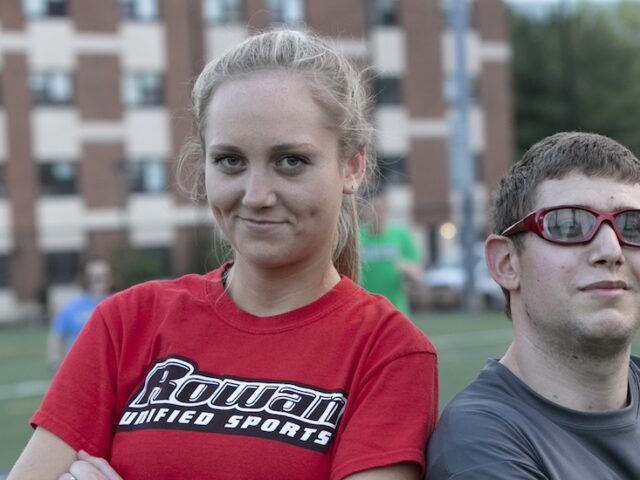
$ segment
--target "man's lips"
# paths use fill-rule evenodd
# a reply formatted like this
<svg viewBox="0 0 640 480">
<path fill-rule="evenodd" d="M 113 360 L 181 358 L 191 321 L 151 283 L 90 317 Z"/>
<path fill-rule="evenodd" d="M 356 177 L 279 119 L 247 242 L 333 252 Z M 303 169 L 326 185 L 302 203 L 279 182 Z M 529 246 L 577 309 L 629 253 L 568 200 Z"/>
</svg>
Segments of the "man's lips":
<svg viewBox="0 0 640 480">
<path fill-rule="evenodd" d="M 585 286 L 581 290 L 585 291 L 598 290 L 625 290 L 628 288 L 626 282 L 617 280 L 619 281 L 601 281 L 592 283 Z"/>
</svg>

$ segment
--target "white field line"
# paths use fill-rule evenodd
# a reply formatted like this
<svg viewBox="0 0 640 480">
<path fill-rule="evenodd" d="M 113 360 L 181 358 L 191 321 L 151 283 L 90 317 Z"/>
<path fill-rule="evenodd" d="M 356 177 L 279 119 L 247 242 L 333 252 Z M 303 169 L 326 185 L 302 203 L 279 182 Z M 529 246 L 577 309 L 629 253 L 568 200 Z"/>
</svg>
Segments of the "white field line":
<svg viewBox="0 0 640 480">
<path fill-rule="evenodd" d="M 493 330 L 474 332 L 467 332 L 451 334 L 432 336 L 430 338 L 432 342 L 439 351 L 484 345 L 488 345 L 510 341 L 512 333 L 510 328 L 502 328 Z M 34 397 L 43 395 L 49 386 L 50 380 L 42 380 L 40 381 L 34 381 L 22 382 L 14 384 L 0 385 L 0 401 Z"/>
<path fill-rule="evenodd" d="M 0 385 L 0 401 L 34 397 L 43 395 L 49 386 L 50 382 L 49 380 L 42 380 L 38 381 L 31 381 L 5 385 Z"/>
</svg>

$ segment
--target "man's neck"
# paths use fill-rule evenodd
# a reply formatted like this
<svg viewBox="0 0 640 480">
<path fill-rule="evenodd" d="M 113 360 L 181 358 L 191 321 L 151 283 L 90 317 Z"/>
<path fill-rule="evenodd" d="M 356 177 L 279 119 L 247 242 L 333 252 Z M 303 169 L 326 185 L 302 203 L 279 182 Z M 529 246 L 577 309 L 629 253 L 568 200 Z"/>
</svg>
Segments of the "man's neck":
<svg viewBox="0 0 640 480">
<path fill-rule="evenodd" d="M 537 393 L 551 401 L 567 408 L 584 412 L 601 412 L 619 409 L 627 405 L 628 387 L 628 376 L 630 353 L 630 347 L 604 360 L 600 357 L 596 359 L 569 349 L 558 351 L 547 346 L 541 347 L 527 335 L 515 335 L 514 340 L 500 362 Z"/>
</svg>

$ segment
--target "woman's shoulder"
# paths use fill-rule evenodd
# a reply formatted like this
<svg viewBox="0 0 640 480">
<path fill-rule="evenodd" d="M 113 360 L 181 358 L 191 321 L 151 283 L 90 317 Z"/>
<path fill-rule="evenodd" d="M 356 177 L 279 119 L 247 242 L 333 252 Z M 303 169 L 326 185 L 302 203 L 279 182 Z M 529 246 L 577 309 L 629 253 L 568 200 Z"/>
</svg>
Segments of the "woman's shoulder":
<svg viewBox="0 0 640 480">
<path fill-rule="evenodd" d="M 384 296 L 372 293 L 350 281 L 349 292 L 350 298 L 345 307 L 345 319 L 347 328 L 362 334 L 366 333 L 377 341 L 401 346 L 408 351 L 431 353 L 435 354 L 435 349 L 424 333 L 409 319 L 402 313 Z"/>
<path fill-rule="evenodd" d="M 129 287 L 112 295 L 103 301 L 101 305 L 102 309 L 120 308 L 126 307 L 133 308 L 141 306 L 158 306 L 176 302 L 205 302 L 212 283 L 216 278 L 217 270 L 206 274 L 189 274 L 173 279 L 159 279 L 143 282 Z"/>
</svg>

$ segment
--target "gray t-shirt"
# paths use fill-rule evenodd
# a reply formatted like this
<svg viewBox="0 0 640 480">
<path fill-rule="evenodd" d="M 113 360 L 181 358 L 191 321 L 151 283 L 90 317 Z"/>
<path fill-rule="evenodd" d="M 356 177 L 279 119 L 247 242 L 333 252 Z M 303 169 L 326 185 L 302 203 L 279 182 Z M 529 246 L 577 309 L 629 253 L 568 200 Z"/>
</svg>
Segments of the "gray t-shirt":
<svg viewBox="0 0 640 480">
<path fill-rule="evenodd" d="M 622 409 L 604 413 L 585 413 L 567 409 L 538 395 L 496 360 L 489 360 L 474 382 L 454 398 L 444 411 L 427 449 L 427 480 L 537 479 L 554 480 L 603 480 L 640 479 L 640 425 L 639 420 L 640 358 L 632 357 L 629 376 L 629 404 Z"/>
</svg>

